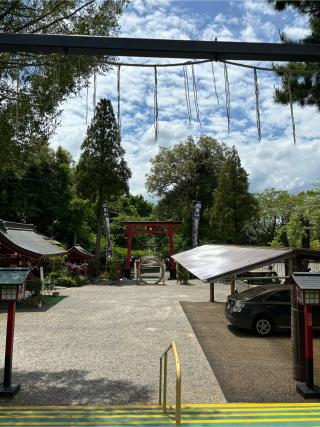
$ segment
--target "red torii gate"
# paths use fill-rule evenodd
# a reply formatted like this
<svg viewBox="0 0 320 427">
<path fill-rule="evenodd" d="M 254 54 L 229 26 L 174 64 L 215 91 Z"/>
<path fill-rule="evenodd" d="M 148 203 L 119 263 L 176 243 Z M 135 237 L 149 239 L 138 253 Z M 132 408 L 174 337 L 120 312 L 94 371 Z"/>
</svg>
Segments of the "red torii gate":
<svg viewBox="0 0 320 427">
<path fill-rule="evenodd" d="M 128 236 L 127 252 L 126 265 L 126 273 L 130 278 L 130 264 L 132 245 L 132 237 L 135 235 L 142 235 L 146 234 L 153 235 L 162 235 L 167 234 L 169 239 L 169 249 L 170 263 L 169 261 L 170 278 L 175 278 L 174 260 L 173 260 L 172 256 L 174 253 L 174 235 L 177 231 L 178 225 L 182 222 L 176 221 L 122 221 L 122 225 L 123 224 Z"/>
</svg>

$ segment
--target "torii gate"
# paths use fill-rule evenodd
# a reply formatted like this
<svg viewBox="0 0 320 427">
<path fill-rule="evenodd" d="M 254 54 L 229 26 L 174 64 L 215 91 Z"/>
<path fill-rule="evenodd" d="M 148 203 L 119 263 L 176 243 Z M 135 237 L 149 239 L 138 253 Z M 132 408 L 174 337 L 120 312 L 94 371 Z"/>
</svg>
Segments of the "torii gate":
<svg viewBox="0 0 320 427">
<path fill-rule="evenodd" d="M 181 222 L 177 221 L 122 221 L 128 237 L 126 265 L 126 276 L 129 277 L 131 276 L 131 271 L 130 264 L 132 245 L 132 237 L 135 235 L 163 235 L 167 234 L 169 241 L 169 253 L 170 259 L 169 263 L 170 279 L 175 279 L 175 274 L 174 261 L 172 257 L 174 253 L 174 234 L 177 232 L 178 226 Z"/>
</svg>

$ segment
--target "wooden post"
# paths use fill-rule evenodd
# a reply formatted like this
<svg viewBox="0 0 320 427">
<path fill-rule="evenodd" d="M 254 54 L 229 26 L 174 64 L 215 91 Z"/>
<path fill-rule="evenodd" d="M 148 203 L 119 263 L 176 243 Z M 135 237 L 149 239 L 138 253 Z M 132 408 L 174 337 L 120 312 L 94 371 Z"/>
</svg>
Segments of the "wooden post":
<svg viewBox="0 0 320 427">
<path fill-rule="evenodd" d="M 235 292 L 235 276 L 233 276 L 231 280 L 230 291 L 231 294 L 234 294 Z"/>
<path fill-rule="evenodd" d="M 210 285 L 210 302 L 215 302 L 214 297 L 214 282 L 211 282 Z"/>
</svg>

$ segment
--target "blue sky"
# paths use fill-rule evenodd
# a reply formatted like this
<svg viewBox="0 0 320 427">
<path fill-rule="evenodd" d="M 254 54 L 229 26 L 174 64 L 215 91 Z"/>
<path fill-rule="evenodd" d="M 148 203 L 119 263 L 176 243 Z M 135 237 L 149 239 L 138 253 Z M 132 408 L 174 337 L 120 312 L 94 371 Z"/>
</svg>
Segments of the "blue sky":
<svg viewBox="0 0 320 427">
<path fill-rule="evenodd" d="M 239 152 L 243 165 L 249 174 L 250 189 L 255 192 L 270 187 L 296 192 L 308 189 L 320 178 L 319 165 L 320 152 L 319 135 L 319 111 L 314 107 L 302 108 L 294 104 L 297 138 L 297 145 L 293 144 L 292 131 L 289 107 L 275 104 L 273 100 L 274 87 L 281 82 L 274 73 L 258 72 L 262 134 L 262 140 L 259 144 L 257 137 L 255 99 L 252 70 L 232 66 L 228 66 L 231 102 L 231 132 L 227 132 L 223 64 L 214 63 L 214 68 L 220 104 L 216 101 L 211 64 L 195 65 L 195 70 L 198 92 L 198 102 L 202 127 L 194 119 L 189 127 L 185 99 L 183 72 L 181 67 L 158 69 L 159 138 L 155 143 L 153 124 L 153 86 L 154 78 L 153 69 L 121 67 L 121 101 L 122 143 L 126 151 L 126 159 L 132 171 L 130 189 L 133 194 L 147 195 L 144 187 L 145 175 L 149 171 L 150 161 L 158 151 L 159 145 L 171 146 L 189 136 L 209 135 L 230 146 L 235 145 Z M 282 13 L 276 12 L 263 0 L 211 1 L 132 0 L 120 20 L 121 29 L 119 35 L 125 37 L 137 37 L 206 40 L 233 41 L 264 42 L 279 42 L 279 31 L 285 31 L 289 37 L 299 39 L 309 32 L 306 19 L 290 9 Z M 63 110 L 60 127 L 51 142 L 53 147 L 61 145 L 67 148 L 75 158 L 79 158 L 81 145 L 86 131 L 86 96 L 84 91 L 75 97 L 66 101 L 62 106 Z M 103 76 L 97 76 L 97 96 L 112 99 L 116 110 L 116 69 Z M 172 63 L 176 60 L 132 58 L 121 58 L 122 61 Z M 89 90 L 89 122 L 93 113 L 93 81 Z M 192 115 L 195 119 L 195 108 L 191 92 Z M 187 70 L 191 76 L 191 67 Z"/>
</svg>

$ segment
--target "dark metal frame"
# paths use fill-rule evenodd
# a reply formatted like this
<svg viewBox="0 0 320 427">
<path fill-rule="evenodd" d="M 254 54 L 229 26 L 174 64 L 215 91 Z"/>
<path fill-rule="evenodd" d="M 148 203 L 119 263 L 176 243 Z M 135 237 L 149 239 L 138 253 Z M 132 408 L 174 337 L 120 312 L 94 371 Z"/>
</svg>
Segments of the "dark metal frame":
<svg viewBox="0 0 320 427">
<path fill-rule="evenodd" d="M 263 43 L 229 42 L 182 40 L 144 39 L 138 38 L 112 38 L 99 36 L 26 34 L 2 33 L 0 37 L 0 52 L 54 53 L 73 55 L 97 55 L 172 58 L 205 59 L 218 60 L 242 60 L 265 61 L 297 61 L 320 62 L 320 44 L 297 44 Z"/>
</svg>

